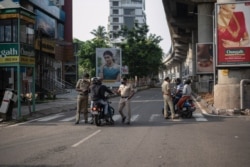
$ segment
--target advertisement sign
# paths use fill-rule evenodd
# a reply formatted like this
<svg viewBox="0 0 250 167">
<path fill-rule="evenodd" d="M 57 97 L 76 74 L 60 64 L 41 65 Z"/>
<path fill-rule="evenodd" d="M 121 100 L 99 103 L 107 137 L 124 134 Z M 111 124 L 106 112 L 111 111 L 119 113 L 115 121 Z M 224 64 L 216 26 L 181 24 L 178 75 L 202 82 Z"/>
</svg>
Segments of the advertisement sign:
<svg viewBox="0 0 250 167">
<path fill-rule="evenodd" d="M 36 30 L 41 29 L 42 32 L 50 36 L 51 37 L 55 37 L 56 21 L 56 20 L 50 17 L 44 13 L 38 10 L 35 10 L 36 16 L 37 14 L 36 21 Z"/>
<path fill-rule="evenodd" d="M 102 78 L 103 80 L 103 84 L 107 85 L 108 86 L 113 86 L 111 87 L 119 86 L 121 77 L 121 68 L 122 66 L 121 61 L 122 59 L 121 54 L 121 50 L 116 48 L 97 48 L 96 51 L 96 76 Z"/>
<path fill-rule="evenodd" d="M 250 66 L 250 41 L 249 37 L 250 27 L 250 2 L 239 2 L 235 3 L 224 3 L 216 4 L 216 12 L 215 16 L 216 22 L 216 48 L 217 58 L 216 67 L 223 67 L 230 66 L 230 67 L 237 66 L 235 67 L 244 66 Z"/>
<path fill-rule="evenodd" d="M 9 44 L 0 44 L 0 64 L 13 63 L 31 64 L 35 64 L 35 55 L 33 47 L 29 45 L 25 45 L 25 44 L 20 45 L 21 53 L 20 52 L 18 48 L 18 44 L 13 44 L 7 43 Z"/>
<path fill-rule="evenodd" d="M 196 61 L 197 59 L 196 66 L 196 72 L 197 74 L 202 73 L 213 73 L 214 71 L 213 51 L 213 44 L 211 43 L 197 43 L 196 46 Z"/>
</svg>

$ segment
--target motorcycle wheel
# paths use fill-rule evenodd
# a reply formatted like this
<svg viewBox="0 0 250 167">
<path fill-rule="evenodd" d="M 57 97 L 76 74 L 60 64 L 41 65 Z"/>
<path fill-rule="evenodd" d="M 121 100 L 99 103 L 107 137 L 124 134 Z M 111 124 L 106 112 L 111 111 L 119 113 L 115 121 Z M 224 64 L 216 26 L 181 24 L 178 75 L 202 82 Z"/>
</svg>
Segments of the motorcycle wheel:
<svg viewBox="0 0 250 167">
<path fill-rule="evenodd" d="M 99 115 L 94 115 L 95 122 L 96 126 L 100 126 L 101 124 L 101 120 Z"/>
<path fill-rule="evenodd" d="M 191 112 L 190 108 L 186 108 L 188 109 L 186 111 L 182 111 L 182 116 L 185 118 L 191 118 L 192 116 L 192 110 Z"/>
<path fill-rule="evenodd" d="M 115 124 L 114 123 L 114 121 L 112 117 L 113 117 L 115 111 L 113 107 L 109 106 L 109 110 L 111 114 L 109 119 L 111 120 L 109 120 L 111 125 Z"/>
</svg>

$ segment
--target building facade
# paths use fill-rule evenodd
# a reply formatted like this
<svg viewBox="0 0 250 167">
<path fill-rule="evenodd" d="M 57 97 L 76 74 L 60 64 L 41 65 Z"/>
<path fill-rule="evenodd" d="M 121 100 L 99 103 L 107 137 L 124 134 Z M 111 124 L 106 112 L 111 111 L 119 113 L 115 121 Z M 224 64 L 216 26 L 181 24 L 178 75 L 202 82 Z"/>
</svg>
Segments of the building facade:
<svg viewBox="0 0 250 167">
<path fill-rule="evenodd" d="M 126 27 L 130 29 L 134 27 L 135 23 L 141 24 L 145 24 L 146 23 L 145 4 L 145 0 L 110 0 L 110 13 L 109 18 L 108 29 L 110 40 L 113 44 L 122 42 L 123 40 L 122 38 L 118 36 L 117 32 L 123 28 L 121 27 Z"/>
<path fill-rule="evenodd" d="M 44 95 L 61 93 L 69 83 L 64 80 L 67 79 L 74 83 L 76 79 L 75 73 L 73 74 L 68 69 L 73 66 L 75 69 L 76 63 L 73 51 L 72 24 L 72 0 L 0 0 L 0 82 L 0 100 L 2 99 L 5 89 L 9 88 L 17 91 L 18 97 L 22 97 L 28 93 L 33 95 L 38 94 L 39 98 L 44 98 Z M 21 100 L 18 100 L 18 108 L 20 108 Z"/>
<path fill-rule="evenodd" d="M 75 62 L 73 54 L 72 33 L 72 0 L 62 0 L 58 1 L 48 0 L 1 0 L 0 5 L 1 14 L 0 21 L 0 45 L 1 53 L 7 52 L 11 54 L 5 55 L 1 54 L 0 58 L 1 78 L 0 89 L 3 90 L 7 87 L 17 90 L 17 82 L 15 82 L 18 71 L 21 73 L 20 78 L 21 88 L 20 92 L 24 93 L 31 92 L 31 85 L 30 87 L 31 80 L 27 74 L 30 65 L 35 74 L 34 77 L 36 88 L 36 92 L 44 90 L 49 91 L 55 90 L 56 88 L 65 86 L 65 79 L 72 81 L 71 76 L 75 76 L 68 72 L 69 66 L 75 66 Z M 10 52 L 16 45 L 16 55 Z M 19 71 L 15 69 L 17 64 L 21 66 Z M 9 59 L 11 57 L 14 59 Z"/>
</svg>

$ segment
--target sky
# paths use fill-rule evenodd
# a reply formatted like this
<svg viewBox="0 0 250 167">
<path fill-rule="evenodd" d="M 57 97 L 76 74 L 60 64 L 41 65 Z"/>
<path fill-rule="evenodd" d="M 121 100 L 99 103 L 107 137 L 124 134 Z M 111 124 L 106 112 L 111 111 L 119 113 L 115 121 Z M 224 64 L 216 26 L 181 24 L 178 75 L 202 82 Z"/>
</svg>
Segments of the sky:
<svg viewBox="0 0 250 167">
<path fill-rule="evenodd" d="M 98 26 L 104 26 L 107 30 L 109 11 L 109 0 L 73 0 L 73 38 L 76 38 L 82 41 L 91 40 L 94 36 L 90 33 L 92 30 L 96 30 Z M 148 36 L 150 33 L 161 37 L 163 39 L 160 44 L 161 47 L 166 54 L 169 50 L 171 45 L 171 40 L 163 6 L 162 0 L 146 0 L 146 11 L 145 9 L 147 20 L 147 24 L 149 27 L 149 31 Z"/>
</svg>

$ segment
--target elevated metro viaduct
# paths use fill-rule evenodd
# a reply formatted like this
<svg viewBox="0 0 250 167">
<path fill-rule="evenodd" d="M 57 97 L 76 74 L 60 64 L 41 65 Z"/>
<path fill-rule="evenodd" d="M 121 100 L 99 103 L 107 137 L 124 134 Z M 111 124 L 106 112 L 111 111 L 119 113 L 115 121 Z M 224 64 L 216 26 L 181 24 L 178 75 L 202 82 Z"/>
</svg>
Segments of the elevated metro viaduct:
<svg viewBox="0 0 250 167">
<path fill-rule="evenodd" d="M 214 48 L 216 47 L 214 40 L 215 32 L 214 26 L 215 20 L 215 3 L 222 3 L 239 2 L 232 0 L 166 0 L 162 0 L 165 12 L 166 18 L 170 33 L 172 45 L 170 50 L 164 59 L 164 64 L 166 65 L 167 69 L 161 72 L 161 77 L 169 76 L 172 78 L 183 78 L 181 79 L 191 78 L 193 82 L 192 87 L 195 92 L 211 92 L 214 96 L 214 106 L 216 109 L 229 110 L 242 109 L 250 108 L 250 86 L 250 67 L 240 67 L 239 68 L 231 67 L 220 68 L 216 67 L 215 62 L 216 53 L 213 50 L 213 71 L 209 72 L 197 72 L 198 66 L 196 52 L 196 43 L 211 43 Z"/>
</svg>

